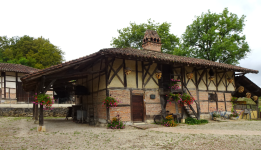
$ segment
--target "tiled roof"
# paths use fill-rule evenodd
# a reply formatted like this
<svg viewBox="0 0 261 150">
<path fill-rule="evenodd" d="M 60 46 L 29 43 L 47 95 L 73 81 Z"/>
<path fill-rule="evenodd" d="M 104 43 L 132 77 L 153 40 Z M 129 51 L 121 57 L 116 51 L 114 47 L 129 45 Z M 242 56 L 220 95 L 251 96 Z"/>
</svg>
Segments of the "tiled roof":
<svg viewBox="0 0 261 150">
<path fill-rule="evenodd" d="M 38 69 L 26 66 L 19 64 L 2 63 L 0 63 L 0 64 L 0 71 L 8 71 L 13 72 L 28 73 L 32 73 L 40 70 Z"/>
<path fill-rule="evenodd" d="M 58 69 L 71 66 L 84 62 L 88 61 L 90 58 L 101 55 L 109 55 L 117 57 L 127 57 L 133 59 L 146 60 L 150 60 L 168 62 L 173 62 L 180 63 L 193 66 L 203 66 L 216 68 L 221 69 L 233 70 L 233 71 L 249 73 L 258 73 L 258 70 L 254 70 L 232 65 L 221 63 L 211 61 L 202 59 L 193 58 L 181 56 L 179 56 L 163 53 L 157 52 L 155 51 L 141 50 L 130 48 L 106 48 L 108 49 L 103 49 L 93 54 L 70 61 L 44 69 L 40 70 L 37 72 L 31 73 L 26 75 L 21 78 L 22 80 L 47 73 L 51 71 L 53 74 Z"/>
</svg>

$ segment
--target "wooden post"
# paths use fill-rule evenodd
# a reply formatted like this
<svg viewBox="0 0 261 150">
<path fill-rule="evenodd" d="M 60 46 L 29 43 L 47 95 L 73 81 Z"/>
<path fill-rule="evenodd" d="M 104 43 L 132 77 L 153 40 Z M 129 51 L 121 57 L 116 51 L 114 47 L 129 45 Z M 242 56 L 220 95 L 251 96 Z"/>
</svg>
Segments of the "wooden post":
<svg viewBox="0 0 261 150">
<path fill-rule="evenodd" d="M 34 115 L 35 119 L 35 124 L 38 120 L 38 104 L 35 104 L 35 117 Z"/>
<path fill-rule="evenodd" d="M 260 118 L 260 111 L 259 110 L 261 109 L 258 108 L 259 104 L 259 98 L 258 96 L 257 103 L 257 119 Z"/>
<path fill-rule="evenodd" d="M 199 96 L 199 92 L 198 88 L 199 82 L 197 78 L 197 72 L 198 74 L 197 69 L 195 69 L 195 73 L 196 87 L 196 92 L 198 104 L 197 107 L 197 113 L 198 117 L 196 118 L 200 119 L 200 109 L 199 106 L 200 108 Z M 204 73 L 203 71 L 202 73 Z"/>
<path fill-rule="evenodd" d="M 224 94 L 223 92 L 224 97 L 225 107 L 225 111 L 227 111 L 226 102 L 225 92 Z"/>
<path fill-rule="evenodd" d="M 40 109 L 39 122 L 39 126 L 43 126 L 44 122 L 43 121 L 43 105 L 41 105 L 41 102 L 38 101 L 38 103 L 40 103 Z M 41 94 L 39 93 L 44 94 L 45 94 L 44 91 L 44 87 L 43 89 L 45 81 L 45 76 L 42 76 L 41 80 L 41 84 L 40 85 L 38 94 Z M 36 117 L 38 117 L 38 105 L 36 105 L 37 107 L 36 106 L 37 112 L 36 110 L 37 114 L 36 112 Z"/>
<path fill-rule="evenodd" d="M 43 126 L 44 125 L 43 114 L 43 105 L 40 105 L 40 111 L 39 122 L 39 126 Z"/>
<path fill-rule="evenodd" d="M 6 72 L 3 72 L 4 78 L 4 97 L 6 100 Z"/>
<path fill-rule="evenodd" d="M 32 119 L 36 118 L 35 117 L 35 104 L 33 102 L 33 115 Z"/>
<path fill-rule="evenodd" d="M 125 59 L 123 59 L 123 72 L 124 82 L 123 80 L 124 84 L 125 89 L 127 86 L 127 78 L 125 72 L 126 66 Z"/>
<path fill-rule="evenodd" d="M 18 95 L 18 72 L 16 72 L 16 96 L 17 102 L 19 100 Z"/>
</svg>

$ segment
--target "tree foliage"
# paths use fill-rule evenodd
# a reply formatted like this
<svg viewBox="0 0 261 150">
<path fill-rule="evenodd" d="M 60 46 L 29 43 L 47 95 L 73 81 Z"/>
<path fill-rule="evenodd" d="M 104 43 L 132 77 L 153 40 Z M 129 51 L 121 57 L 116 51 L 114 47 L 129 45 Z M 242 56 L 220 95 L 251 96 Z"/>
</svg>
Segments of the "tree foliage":
<svg viewBox="0 0 261 150">
<path fill-rule="evenodd" d="M 180 50 L 177 55 L 180 55 L 210 60 L 228 64 L 238 64 L 239 59 L 243 59 L 250 50 L 248 43 L 245 41 L 246 37 L 242 33 L 244 25 L 245 18 L 244 14 L 240 19 L 236 14 L 230 13 L 226 7 L 222 13 L 218 14 L 209 12 L 210 10 L 206 13 L 196 17 L 196 18 L 191 25 L 187 26 L 185 33 L 182 36 L 183 44 L 182 42 Z"/>
<path fill-rule="evenodd" d="M 135 23 L 130 23 L 130 26 L 119 30 L 117 30 L 119 34 L 118 38 L 114 37 L 113 38 L 111 42 L 111 46 L 118 48 L 124 48 L 131 47 L 137 49 L 142 49 L 142 41 L 146 30 L 148 29 L 157 31 L 157 32 L 161 39 L 162 45 L 162 52 L 173 54 L 174 50 L 174 48 L 177 48 L 179 44 L 179 38 L 175 36 L 176 35 L 170 33 L 170 29 L 171 25 L 170 23 L 165 22 L 161 24 L 159 23 L 155 23 L 155 21 L 151 21 L 149 18 L 148 23 L 137 24 Z"/>
<path fill-rule="evenodd" d="M 64 52 L 56 46 L 51 43 L 48 39 L 45 39 L 41 37 L 35 39 L 35 38 L 31 37 L 24 35 L 26 36 L 20 37 L 13 37 L 9 39 L 6 36 L 0 37 L 0 62 L 11 63 L 20 64 L 36 68 L 41 69 L 55 65 L 64 61 L 63 58 Z"/>
</svg>

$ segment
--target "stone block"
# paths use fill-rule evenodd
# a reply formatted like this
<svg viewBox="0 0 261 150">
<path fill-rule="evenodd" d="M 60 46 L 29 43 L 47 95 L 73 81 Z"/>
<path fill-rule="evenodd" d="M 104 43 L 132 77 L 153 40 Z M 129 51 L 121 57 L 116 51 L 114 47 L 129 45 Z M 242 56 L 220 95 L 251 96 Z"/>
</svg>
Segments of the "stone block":
<svg viewBox="0 0 261 150">
<path fill-rule="evenodd" d="M 46 132 L 46 127 L 44 126 L 39 126 L 38 124 L 37 129 L 37 131 L 40 132 Z"/>
</svg>

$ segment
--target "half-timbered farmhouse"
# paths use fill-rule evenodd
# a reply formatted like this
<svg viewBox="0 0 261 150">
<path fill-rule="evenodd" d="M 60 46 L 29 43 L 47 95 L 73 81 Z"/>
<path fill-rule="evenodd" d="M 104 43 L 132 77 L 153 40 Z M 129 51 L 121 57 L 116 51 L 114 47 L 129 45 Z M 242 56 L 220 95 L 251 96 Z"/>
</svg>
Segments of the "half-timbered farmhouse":
<svg viewBox="0 0 261 150">
<path fill-rule="evenodd" d="M 113 48 L 103 49 L 90 55 L 74 60 L 57 65 L 32 73 L 26 75 L 22 77 L 24 91 L 47 91 L 51 85 L 58 95 L 60 90 L 61 91 L 76 95 L 76 104 L 81 105 L 83 109 L 87 111 L 87 118 L 91 121 L 106 123 L 106 121 L 119 114 L 123 121 L 131 122 L 144 122 L 152 120 L 153 115 L 159 114 L 162 111 L 168 110 L 175 114 L 180 113 L 183 117 L 190 116 L 198 118 L 209 118 L 209 112 L 216 110 L 230 111 L 232 106 L 231 99 L 231 94 L 240 86 L 245 86 L 245 89 L 256 88 L 250 85 L 243 85 L 240 82 L 236 83 L 237 79 L 244 78 L 245 73 L 258 73 L 258 71 L 237 66 L 226 64 L 200 59 L 172 55 L 161 52 L 161 40 L 156 31 L 147 30 L 143 40 L 143 50 L 128 48 Z M 185 92 L 191 95 L 196 99 L 193 104 L 180 107 L 176 102 L 166 103 L 167 94 L 171 92 L 177 92 L 170 89 L 171 79 L 180 79 L 181 92 Z M 102 101 L 106 98 L 107 95 L 120 101 L 117 107 L 105 107 Z M 260 96 L 260 88 L 251 90 L 252 95 Z M 159 79 L 155 76 L 163 76 Z"/>
<path fill-rule="evenodd" d="M 20 77 L 26 74 L 32 73 L 38 71 L 38 69 L 33 68 L 26 66 L 18 64 L 0 63 L 0 73 L 1 71 L 0 78 L 0 96 L 0 103 L 19 103 L 28 102 L 28 98 L 30 97 L 30 93 L 24 91 L 22 87 L 22 83 L 20 79 Z"/>
</svg>

